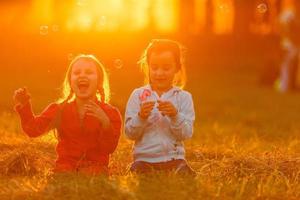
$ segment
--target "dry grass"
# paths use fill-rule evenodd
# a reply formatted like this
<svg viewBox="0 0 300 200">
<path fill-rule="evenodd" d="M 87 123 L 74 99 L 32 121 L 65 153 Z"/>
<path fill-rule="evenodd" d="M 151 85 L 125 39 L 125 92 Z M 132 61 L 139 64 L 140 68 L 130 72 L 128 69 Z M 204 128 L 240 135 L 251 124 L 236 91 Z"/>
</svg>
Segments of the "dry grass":
<svg viewBox="0 0 300 200">
<path fill-rule="evenodd" d="M 300 95 L 296 93 L 281 95 L 268 88 L 261 88 L 255 85 L 256 78 L 248 73 L 243 73 L 232 79 L 233 75 L 226 74 L 226 82 L 223 74 L 204 74 L 203 77 L 210 77 L 204 80 L 205 84 L 196 83 L 188 85 L 193 93 L 197 115 L 195 127 L 195 134 L 192 140 L 186 142 L 187 152 L 187 159 L 198 174 L 196 178 L 184 177 L 179 177 L 172 174 L 155 174 L 139 177 L 132 174 L 126 174 L 126 170 L 131 161 L 131 142 L 122 137 L 119 145 L 111 160 L 110 167 L 113 175 L 109 177 L 91 177 L 80 174 L 71 174 L 55 175 L 51 173 L 55 158 L 55 145 L 50 136 L 36 139 L 30 139 L 22 135 L 15 114 L 3 113 L 0 118 L 1 139 L 0 144 L 0 199 L 157 199 L 296 199 L 300 199 L 300 132 L 299 109 Z"/>
</svg>

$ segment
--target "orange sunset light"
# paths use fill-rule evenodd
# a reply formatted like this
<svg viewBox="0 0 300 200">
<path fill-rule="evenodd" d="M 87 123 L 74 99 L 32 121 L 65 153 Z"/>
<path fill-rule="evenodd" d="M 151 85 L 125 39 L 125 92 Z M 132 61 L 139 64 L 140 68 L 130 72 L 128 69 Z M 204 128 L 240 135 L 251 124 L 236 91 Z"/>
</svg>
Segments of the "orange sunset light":
<svg viewBox="0 0 300 200">
<path fill-rule="evenodd" d="M 80 31 L 84 32 L 95 31 L 107 31 L 109 32 L 121 30 L 138 31 L 150 27 L 160 32 L 170 33 L 178 30 L 179 26 L 180 3 L 185 3 L 178 0 L 157 0 L 153 1 L 147 0 L 134 1 L 116 0 L 104 1 L 106 0 L 80 0 L 65 2 L 60 2 L 55 4 L 53 0 L 47 0 L 41 1 L 37 0 L 33 0 L 31 4 L 29 22 L 31 25 L 42 24 L 54 24 L 58 23 L 64 27 L 60 27 L 69 31 Z M 213 0 L 213 29 L 216 34 L 231 33 L 234 20 L 234 8 L 232 0 Z M 208 12 L 205 8 L 207 0 L 196 0 L 194 3 L 193 17 L 189 23 L 193 24 L 192 30 L 197 32 L 202 31 Z"/>
</svg>

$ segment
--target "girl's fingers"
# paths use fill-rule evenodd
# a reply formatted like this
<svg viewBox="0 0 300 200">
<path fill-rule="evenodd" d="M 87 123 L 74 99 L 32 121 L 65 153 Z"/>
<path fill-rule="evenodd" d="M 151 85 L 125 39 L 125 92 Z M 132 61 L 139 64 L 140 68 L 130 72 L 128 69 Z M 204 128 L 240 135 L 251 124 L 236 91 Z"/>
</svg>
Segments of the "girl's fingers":
<svg viewBox="0 0 300 200">
<path fill-rule="evenodd" d="M 86 105 L 88 104 L 84 105 L 84 108 L 89 109 L 96 109 L 94 106 L 90 105 Z"/>
<path fill-rule="evenodd" d="M 94 110 L 92 109 L 85 108 L 85 110 L 84 110 L 86 114 L 91 113 L 92 113 L 96 114 Z"/>
<path fill-rule="evenodd" d="M 86 113 L 92 113 L 96 116 L 94 117 L 98 117 L 102 115 L 104 114 L 102 113 L 106 114 L 105 113 L 97 104 L 97 107 L 92 105 L 85 105 L 84 108 Z"/>
<path fill-rule="evenodd" d="M 168 103 L 166 104 L 160 104 L 158 105 L 158 109 L 170 108 L 174 108 L 173 104 Z"/>
<path fill-rule="evenodd" d="M 148 101 L 141 104 L 140 112 L 142 116 L 148 117 L 153 109 L 155 104 L 155 101 Z"/>
<path fill-rule="evenodd" d="M 162 112 L 162 115 L 165 116 L 175 116 L 176 114 L 176 112 L 166 111 Z"/>
<path fill-rule="evenodd" d="M 160 113 L 164 116 L 167 116 L 171 114 L 172 113 L 168 111 L 164 111 Z"/>
<path fill-rule="evenodd" d="M 98 105 L 95 101 L 91 100 L 89 100 L 89 104 L 86 105 L 90 105 L 98 107 Z"/>
<path fill-rule="evenodd" d="M 100 111 L 103 109 L 95 102 L 91 100 L 90 100 L 88 104 L 85 104 L 85 106 L 90 108 L 93 109 Z"/>
<path fill-rule="evenodd" d="M 177 112 L 173 109 L 163 109 L 165 110 L 160 110 L 160 112 Z"/>
<path fill-rule="evenodd" d="M 31 96 L 27 93 L 25 93 L 18 91 L 16 91 L 14 95 L 14 99 L 16 100 L 23 101 L 28 100 L 30 97 Z"/>
<path fill-rule="evenodd" d="M 141 104 L 142 108 L 144 106 L 154 106 L 155 104 L 155 102 L 153 101 L 147 101 L 149 102 L 145 102 Z"/>
<path fill-rule="evenodd" d="M 23 88 L 20 88 L 16 90 L 15 93 L 15 94 L 22 95 L 29 95 L 27 89 Z"/>
<path fill-rule="evenodd" d="M 141 107 L 141 110 L 153 110 L 154 106 L 143 106 L 145 107 Z"/>
<path fill-rule="evenodd" d="M 87 111 L 92 112 L 98 115 L 102 115 L 100 114 L 104 112 L 101 108 L 98 107 L 100 106 L 95 107 L 95 106 L 88 105 L 84 105 L 86 106 L 84 107 Z"/>
<path fill-rule="evenodd" d="M 153 109 L 153 107 L 148 107 L 146 108 L 142 108 L 140 112 L 143 114 L 148 115 L 150 114 Z"/>
<path fill-rule="evenodd" d="M 90 111 L 86 111 L 85 114 L 87 115 L 91 115 L 96 116 L 96 114 L 95 113 Z"/>
<path fill-rule="evenodd" d="M 166 106 L 158 106 L 158 108 L 157 106 L 158 110 L 163 110 L 170 107 Z"/>
<path fill-rule="evenodd" d="M 19 89 L 15 91 L 15 95 L 16 94 L 20 95 L 24 93 L 22 89 Z"/>
<path fill-rule="evenodd" d="M 19 88 L 20 92 L 26 94 L 28 93 L 28 91 L 26 87 L 21 87 L 23 88 Z"/>
<path fill-rule="evenodd" d="M 158 109 L 158 110 L 162 111 L 160 110 L 174 110 L 174 107 L 172 106 L 159 106 Z"/>
<path fill-rule="evenodd" d="M 86 112 L 85 114 L 88 116 L 90 116 L 98 118 L 98 117 L 95 113 L 91 112 Z"/>
<path fill-rule="evenodd" d="M 152 110 L 143 110 L 142 113 L 149 114 L 150 114 Z"/>
<path fill-rule="evenodd" d="M 157 107 L 160 112 L 163 116 L 172 116 L 176 114 L 178 112 L 172 103 L 173 102 L 165 101 L 158 100 L 158 105 Z M 140 112 L 143 117 L 148 117 L 153 109 L 155 105 L 155 102 L 153 101 L 149 102 L 144 102 L 141 106 Z"/>
<path fill-rule="evenodd" d="M 91 107 L 85 107 L 85 110 L 90 112 L 97 113 L 97 110 Z"/>
<path fill-rule="evenodd" d="M 14 91 L 13 100 L 16 102 L 14 103 L 19 103 L 23 104 L 27 102 L 30 98 L 30 95 L 27 90 L 26 87 L 21 87 L 23 88 L 19 88 Z"/>
<path fill-rule="evenodd" d="M 93 104 L 87 103 L 89 104 L 85 104 L 84 106 L 92 108 L 98 108 L 98 106 Z"/>
<path fill-rule="evenodd" d="M 94 112 L 100 112 L 99 109 L 98 105 L 97 107 L 92 105 L 87 105 L 87 104 L 83 107 Z"/>
<path fill-rule="evenodd" d="M 168 101 L 157 100 L 158 104 L 166 104 L 170 102 Z"/>
<path fill-rule="evenodd" d="M 154 105 L 149 105 L 145 106 L 141 106 L 143 107 L 140 109 L 146 110 L 150 110 L 148 109 L 152 110 L 154 107 Z"/>
<path fill-rule="evenodd" d="M 84 108 L 90 111 L 95 112 L 99 112 L 99 106 L 95 103 L 91 101 L 89 101 L 89 103 L 84 105 Z"/>
<path fill-rule="evenodd" d="M 141 104 L 155 104 L 155 101 L 146 101 Z"/>
<path fill-rule="evenodd" d="M 153 110 L 154 106 L 150 106 L 148 107 L 144 107 L 140 109 L 144 110 Z"/>
<path fill-rule="evenodd" d="M 154 106 L 148 106 L 146 107 L 141 107 L 140 110 L 153 110 Z"/>
</svg>

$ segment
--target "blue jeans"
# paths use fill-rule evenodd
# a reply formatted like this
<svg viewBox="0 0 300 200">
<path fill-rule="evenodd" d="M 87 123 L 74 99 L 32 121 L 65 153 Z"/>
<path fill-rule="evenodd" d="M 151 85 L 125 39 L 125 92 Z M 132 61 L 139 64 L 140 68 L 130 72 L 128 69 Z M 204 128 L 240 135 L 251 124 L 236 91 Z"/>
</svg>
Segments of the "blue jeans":
<svg viewBox="0 0 300 200">
<path fill-rule="evenodd" d="M 141 174 L 149 173 L 155 171 L 159 171 L 168 172 L 173 171 L 178 174 L 185 174 L 189 175 L 196 176 L 196 172 L 192 169 L 184 159 L 175 159 L 177 160 L 165 161 L 167 162 L 151 163 L 143 161 L 136 161 L 133 163 L 132 164 L 129 171 Z"/>
</svg>

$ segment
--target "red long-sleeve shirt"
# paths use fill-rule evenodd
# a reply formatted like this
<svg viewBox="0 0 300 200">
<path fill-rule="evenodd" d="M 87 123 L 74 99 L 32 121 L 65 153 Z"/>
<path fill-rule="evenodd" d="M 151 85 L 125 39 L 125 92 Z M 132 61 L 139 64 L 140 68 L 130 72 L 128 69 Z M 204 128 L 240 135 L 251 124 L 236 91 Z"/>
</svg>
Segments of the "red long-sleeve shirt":
<svg viewBox="0 0 300 200">
<path fill-rule="evenodd" d="M 75 100 L 71 102 L 66 104 L 63 107 L 55 103 L 49 105 L 40 115 L 36 116 L 33 113 L 30 102 L 23 106 L 17 106 L 16 111 L 20 114 L 22 128 L 27 135 L 31 137 L 37 137 L 49 130 L 54 122 L 60 121 L 58 128 L 57 126 L 58 138 L 58 143 L 56 147 L 57 155 L 56 166 L 54 171 L 71 171 L 80 170 L 97 173 L 102 171 L 106 171 L 109 161 L 109 154 L 113 153 L 118 143 L 120 135 L 122 121 L 119 111 L 115 108 L 107 104 L 98 102 L 97 103 L 109 117 L 111 125 L 109 129 L 105 130 L 102 127 L 100 122 L 97 118 L 85 115 L 81 126 Z M 58 114 L 61 116 L 57 118 Z"/>
</svg>

